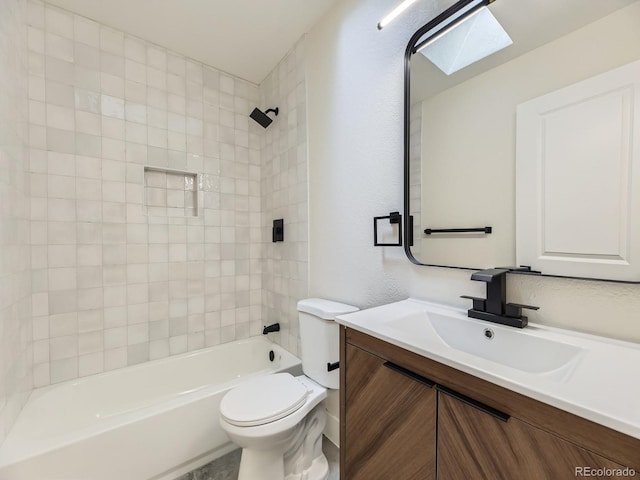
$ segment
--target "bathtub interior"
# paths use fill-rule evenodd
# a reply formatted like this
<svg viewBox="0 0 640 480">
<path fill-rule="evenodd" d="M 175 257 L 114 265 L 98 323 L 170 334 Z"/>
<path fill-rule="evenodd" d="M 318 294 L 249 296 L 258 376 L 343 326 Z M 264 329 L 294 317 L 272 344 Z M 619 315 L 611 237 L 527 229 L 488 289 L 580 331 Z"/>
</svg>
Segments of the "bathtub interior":
<svg viewBox="0 0 640 480">
<path fill-rule="evenodd" d="M 139 365 L 34 390 L 14 426 L 0 449 L 0 469 L 4 466 L 71 444 L 76 443 L 100 434 L 183 406 L 189 403 L 224 392 L 243 380 L 260 374 L 287 371 L 295 375 L 302 374 L 301 362 L 297 357 L 263 337 L 252 338 L 216 346 Z M 271 350 L 275 353 L 274 361 L 268 360 Z"/>
</svg>

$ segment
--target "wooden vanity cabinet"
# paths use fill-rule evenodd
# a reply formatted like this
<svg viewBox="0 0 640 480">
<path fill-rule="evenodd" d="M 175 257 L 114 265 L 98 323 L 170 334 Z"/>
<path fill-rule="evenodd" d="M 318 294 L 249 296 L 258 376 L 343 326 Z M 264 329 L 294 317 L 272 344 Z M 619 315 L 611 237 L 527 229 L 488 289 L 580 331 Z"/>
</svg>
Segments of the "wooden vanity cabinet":
<svg viewBox="0 0 640 480">
<path fill-rule="evenodd" d="M 341 469 L 342 477 L 350 480 L 401 479 L 431 480 L 435 478 L 436 430 L 436 392 L 434 388 L 418 376 L 412 376 L 395 365 L 352 345 L 346 345 L 346 363 L 355 367 L 346 370 L 346 403 L 345 434 L 349 448 L 343 451 L 346 455 Z M 412 447 L 407 449 L 410 438 Z"/>
<path fill-rule="evenodd" d="M 579 478 L 575 467 L 598 469 L 634 469 L 640 476 L 640 440 L 628 436 L 413 353 L 352 329 L 341 327 L 341 479 L 346 480 L 401 480 L 418 479 L 461 480 L 489 479 L 558 480 Z M 589 478 L 613 478 L 607 476 Z"/>
<path fill-rule="evenodd" d="M 551 434 L 530 425 L 515 418 L 499 418 L 479 408 L 445 393 L 438 392 L 438 419 L 437 464 L 439 480 L 493 479 L 498 480 L 536 480 L 547 479 L 551 480 L 576 479 L 575 468 L 581 466 L 596 468 L 624 469 L 624 467 Z M 594 478 L 611 478 L 609 476 Z"/>
</svg>

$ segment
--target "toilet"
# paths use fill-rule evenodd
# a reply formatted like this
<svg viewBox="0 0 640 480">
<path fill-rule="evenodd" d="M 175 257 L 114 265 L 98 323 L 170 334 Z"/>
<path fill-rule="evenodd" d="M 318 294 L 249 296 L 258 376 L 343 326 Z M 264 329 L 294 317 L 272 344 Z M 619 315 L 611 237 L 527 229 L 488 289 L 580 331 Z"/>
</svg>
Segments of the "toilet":
<svg viewBox="0 0 640 480">
<path fill-rule="evenodd" d="M 295 377 L 288 373 L 269 374 L 249 380 L 228 392 L 220 403 L 220 424 L 232 441 L 243 449 L 238 480 L 325 480 L 328 475 L 328 462 L 322 451 L 322 434 L 326 421 L 326 413 L 323 400 L 327 397 L 327 389 L 339 389 L 339 369 L 329 367 L 339 360 L 339 326 L 334 320 L 336 316 L 357 311 L 356 307 L 327 300 L 314 298 L 301 300 L 298 304 L 302 364 L 304 375 Z"/>
</svg>

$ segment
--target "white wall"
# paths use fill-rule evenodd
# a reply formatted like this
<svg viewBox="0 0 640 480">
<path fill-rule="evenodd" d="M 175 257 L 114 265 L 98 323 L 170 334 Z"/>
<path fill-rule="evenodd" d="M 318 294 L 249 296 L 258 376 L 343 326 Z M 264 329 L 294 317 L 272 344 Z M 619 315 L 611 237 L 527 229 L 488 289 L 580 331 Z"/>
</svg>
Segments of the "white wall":
<svg viewBox="0 0 640 480">
<path fill-rule="evenodd" d="M 2 0 L 0 4 L 0 444 L 2 443 L 28 396 L 32 385 L 31 367 L 32 363 L 30 273 L 29 230 L 29 194 L 28 175 L 29 159 L 27 145 L 28 136 L 27 81 L 27 40 L 25 24 L 26 10 L 26 0 Z"/>
<path fill-rule="evenodd" d="M 402 166 L 403 53 L 411 35 L 432 13 L 411 11 L 380 32 L 375 27 L 390 6 L 383 0 L 347 0 L 339 3 L 310 33 L 308 47 L 308 85 L 310 204 L 310 295 L 330 298 L 363 307 L 370 307 L 412 296 L 429 299 L 459 306 L 467 306 L 467 302 L 458 298 L 460 294 L 484 295 L 484 285 L 469 280 L 470 272 L 411 265 L 400 248 L 373 248 L 372 218 L 403 207 Z M 602 282 L 509 276 L 508 300 L 542 307 L 530 316 L 532 321 L 640 342 L 640 286 L 610 284 Z"/>
</svg>

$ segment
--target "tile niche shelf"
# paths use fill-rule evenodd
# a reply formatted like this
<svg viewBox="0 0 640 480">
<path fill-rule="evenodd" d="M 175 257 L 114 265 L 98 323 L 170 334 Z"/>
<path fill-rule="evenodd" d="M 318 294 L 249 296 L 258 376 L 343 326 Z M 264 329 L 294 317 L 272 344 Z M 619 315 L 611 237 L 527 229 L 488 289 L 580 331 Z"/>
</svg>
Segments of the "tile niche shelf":
<svg viewBox="0 0 640 480">
<path fill-rule="evenodd" d="M 194 217 L 198 216 L 201 202 L 198 185 L 198 173 L 144 166 L 144 212 L 150 216 L 179 217 Z"/>
</svg>

